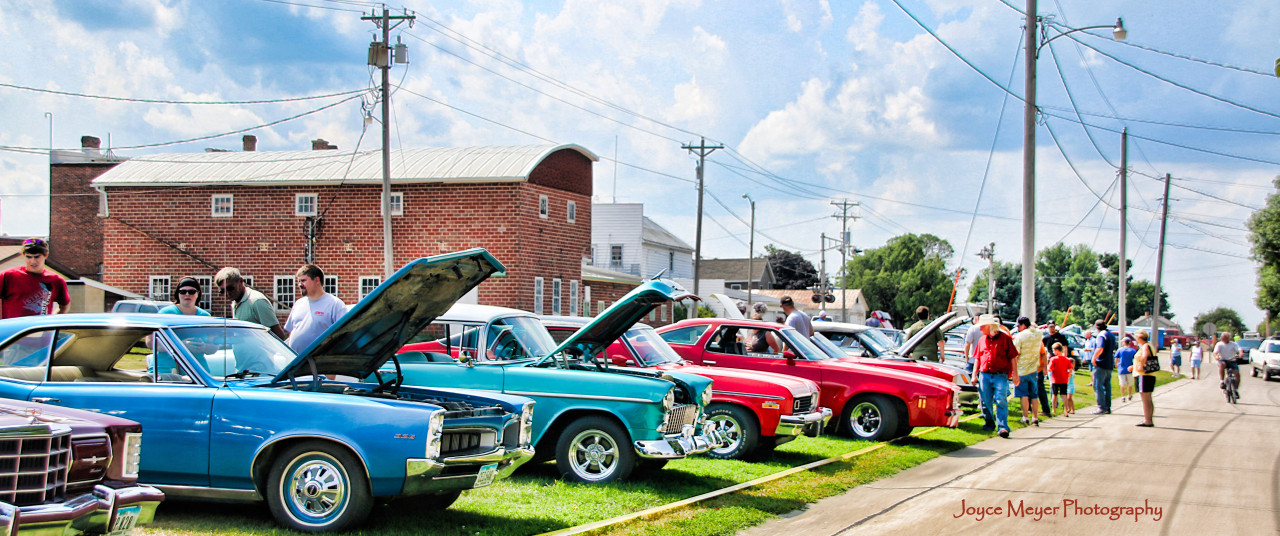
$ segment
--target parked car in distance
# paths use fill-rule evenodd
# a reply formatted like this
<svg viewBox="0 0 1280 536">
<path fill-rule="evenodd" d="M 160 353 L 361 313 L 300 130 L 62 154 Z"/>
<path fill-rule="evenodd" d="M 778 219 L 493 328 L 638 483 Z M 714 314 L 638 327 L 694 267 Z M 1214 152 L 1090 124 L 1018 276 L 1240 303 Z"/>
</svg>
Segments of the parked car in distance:
<svg viewBox="0 0 1280 536">
<path fill-rule="evenodd" d="M 504 270 L 485 250 L 471 250 L 412 261 L 353 307 L 308 348 L 297 354 L 260 325 L 221 318 L 150 314 L 76 314 L 37 316 L 0 320 L 0 396 L 99 411 L 142 423 L 147 433 L 147 455 L 142 456 L 140 480 L 161 488 L 169 497 L 266 502 L 277 522 L 299 531 L 316 532 L 350 529 L 367 517 L 376 501 L 396 499 L 410 508 L 429 510 L 447 507 L 465 490 L 490 484 L 533 457 L 530 438 L 533 401 L 522 397 L 470 391 L 403 387 L 395 376 L 375 384 L 355 380 L 372 374 L 415 332 L 490 274 Z M 145 351 L 133 350 L 140 341 Z"/>
<path fill-rule="evenodd" d="M 1259 339 L 1247 339 L 1243 338 L 1235 342 L 1241 350 L 1243 354 L 1241 357 L 1241 362 L 1248 362 L 1249 359 L 1252 352 L 1260 347 L 1263 341 Z"/>
<path fill-rule="evenodd" d="M 135 526 L 151 523 L 157 506 L 165 497 L 159 489 L 137 483 L 143 429 L 138 423 L 109 415 L 15 400 L 0 400 L 0 468 L 0 533 L 7 535 L 28 535 L 129 534 Z"/>
<path fill-rule="evenodd" d="M 400 364 L 405 384 L 439 383 L 527 396 L 537 401 L 532 436 L 540 461 L 554 459 L 560 473 L 569 480 L 588 484 L 625 480 L 639 464 L 655 469 L 671 459 L 681 458 L 724 446 L 728 441 L 717 432 L 718 424 L 706 421 L 704 411 L 712 396 L 711 379 L 683 372 L 612 367 L 594 357 L 658 305 L 692 296 L 671 281 L 653 280 L 643 283 L 603 311 L 593 321 L 558 346 L 535 314 L 519 310 L 481 305 L 455 305 L 418 336 L 419 341 L 401 348 Z"/>
<path fill-rule="evenodd" d="M 1257 378 L 1260 374 L 1265 381 L 1269 381 L 1273 375 L 1280 373 L 1280 339 L 1273 338 L 1264 340 L 1258 348 L 1250 352 L 1249 361 L 1252 367 L 1252 376 Z"/>
<path fill-rule="evenodd" d="M 807 338 L 788 326 L 759 321 L 702 318 L 685 320 L 657 329 L 658 333 L 684 358 L 700 365 L 772 372 L 803 377 L 819 384 L 821 406 L 830 408 L 840 417 L 832 423 L 840 433 L 859 439 L 884 440 L 905 435 L 915 426 L 957 426 L 960 414 L 959 403 L 960 388 L 954 383 L 925 375 L 866 365 L 830 358 Z M 781 352 L 747 352 L 742 340 L 746 331 L 761 330 L 785 344 Z"/>
<path fill-rule="evenodd" d="M 791 441 L 803 434 L 812 437 L 819 436 L 832 417 L 831 409 L 819 406 L 819 388 L 815 382 L 797 377 L 771 373 L 699 366 L 684 360 L 648 325 L 636 324 L 621 337 L 608 344 L 601 356 L 607 358 L 612 366 L 690 373 L 706 377 L 713 381 L 712 399 L 706 410 L 709 420 L 719 424 L 720 432 L 730 440 L 727 445 L 708 451 L 707 456 L 725 459 L 744 459 L 770 453 L 778 446 Z M 542 316 L 541 320 L 556 340 L 562 342 L 588 324 L 590 318 Z"/>
<path fill-rule="evenodd" d="M 158 313 L 159 310 L 173 304 L 173 302 L 149 300 L 119 300 L 113 305 L 111 313 Z"/>
</svg>

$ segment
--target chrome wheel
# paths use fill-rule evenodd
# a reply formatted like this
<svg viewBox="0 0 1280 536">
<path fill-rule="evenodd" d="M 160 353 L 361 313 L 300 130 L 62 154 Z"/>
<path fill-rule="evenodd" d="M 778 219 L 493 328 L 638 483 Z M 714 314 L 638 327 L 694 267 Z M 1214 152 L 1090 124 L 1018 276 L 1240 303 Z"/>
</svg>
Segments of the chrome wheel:
<svg viewBox="0 0 1280 536">
<path fill-rule="evenodd" d="M 610 419 L 590 415 L 571 423 L 561 434 L 557 447 L 557 467 L 568 479 L 589 483 L 609 482 L 626 478 L 631 472 L 636 462 L 636 453 L 626 432 Z"/>
<path fill-rule="evenodd" d="M 859 437 L 869 437 L 874 435 L 882 428 L 882 415 L 879 408 L 874 404 L 870 402 L 862 402 L 854 406 L 851 417 L 850 426 Z"/>
<path fill-rule="evenodd" d="M 333 514 L 340 508 L 347 493 L 346 478 L 333 459 L 325 457 L 305 461 L 295 466 L 289 478 L 288 488 L 282 491 L 286 493 L 290 508 L 309 517 L 318 518 L 325 518 Z"/>
<path fill-rule="evenodd" d="M 574 437 L 569 450 L 569 458 L 573 464 L 573 471 L 579 475 L 585 480 L 604 480 L 610 477 L 618 467 L 618 446 L 610 435 L 598 430 L 584 430 Z"/>
<path fill-rule="evenodd" d="M 295 530 L 307 532 L 336 531 L 346 530 L 364 520 L 372 509 L 372 498 L 361 462 L 342 447 L 321 441 L 308 441 L 285 448 L 272 464 L 267 484 L 268 505 L 274 517 L 283 524 Z"/>
<path fill-rule="evenodd" d="M 706 456 L 721 459 L 744 459 L 753 454 L 759 441 L 759 426 L 750 411 L 740 406 L 723 403 L 715 403 L 707 407 L 706 415 L 709 421 L 716 423 L 723 436 L 730 440 L 728 445 L 710 450 Z"/>
<path fill-rule="evenodd" d="M 744 435 L 741 423 L 731 416 L 732 415 L 716 415 L 711 417 L 710 421 L 718 424 L 719 429 L 730 440 L 727 446 L 711 450 L 711 452 L 721 457 L 728 457 L 737 451 L 741 446 L 744 439 Z"/>
</svg>

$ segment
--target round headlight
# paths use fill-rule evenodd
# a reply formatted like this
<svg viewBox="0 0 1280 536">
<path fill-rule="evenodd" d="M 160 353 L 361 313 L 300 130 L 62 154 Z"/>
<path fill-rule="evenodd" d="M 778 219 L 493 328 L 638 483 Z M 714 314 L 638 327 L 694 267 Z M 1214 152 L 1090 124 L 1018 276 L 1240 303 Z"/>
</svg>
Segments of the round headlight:
<svg viewBox="0 0 1280 536">
<path fill-rule="evenodd" d="M 705 407 L 705 406 L 709 405 L 712 399 L 713 395 L 711 386 L 707 386 L 703 391 L 701 397 L 701 405 Z"/>
<path fill-rule="evenodd" d="M 673 388 L 665 395 L 662 401 L 663 412 L 668 412 L 674 407 L 675 403 L 675 392 Z"/>
</svg>

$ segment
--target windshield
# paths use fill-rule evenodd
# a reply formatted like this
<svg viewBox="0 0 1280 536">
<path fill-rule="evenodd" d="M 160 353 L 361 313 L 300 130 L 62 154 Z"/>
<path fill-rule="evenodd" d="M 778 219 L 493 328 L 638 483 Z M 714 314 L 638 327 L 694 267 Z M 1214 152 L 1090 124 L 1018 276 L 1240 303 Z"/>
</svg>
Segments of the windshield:
<svg viewBox="0 0 1280 536">
<path fill-rule="evenodd" d="M 848 356 L 840 347 L 820 333 L 815 332 L 811 337 L 811 341 L 830 358 L 835 359 L 843 358 Z"/>
<path fill-rule="evenodd" d="M 814 361 L 825 360 L 829 358 L 828 355 L 816 346 L 808 339 L 792 328 L 787 328 L 779 331 L 790 347 L 798 353 L 797 357 Z"/>
<path fill-rule="evenodd" d="M 893 348 L 897 346 L 884 332 L 878 329 L 869 329 L 856 333 L 862 345 L 870 350 L 872 354 L 878 356 L 888 354 L 893 352 Z"/>
<path fill-rule="evenodd" d="M 884 336 L 886 340 L 891 341 L 892 345 L 891 348 L 896 348 L 904 342 L 905 338 L 905 333 L 897 329 L 879 328 L 873 328 L 873 330 Z"/>
<path fill-rule="evenodd" d="M 1237 341 L 1237 345 L 1242 348 L 1252 349 L 1256 349 L 1260 346 L 1262 341 L 1257 339 L 1241 339 L 1243 340 Z"/>
<path fill-rule="evenodd" d="M 550 354 L 558 346 L 546 328 L 536 317 L 506 317 L 493 321 L 486 329 L 486 360 L 516 360 L 542 357 Z"/>
<path fill-rule="evenodd" d="M 173 332 L 186 350 L 195 358 L 194 362 L 218 380 L 228 375 L 248 371 L 245 376 L 260 375 L 274 376 L 297 357 L 288 346 L 264 329 L 241 327 L 208 326 L 175 328 Z"/>
<path fill-rule="evenodd" d="M 640 366 L 648 367 L 671 363 L 679 363 L 683 359 L 656 332 L 652 327 L 645 326 L 631 329 L 624 334 L 624 339 L 635 355 Z"/>
</svg>

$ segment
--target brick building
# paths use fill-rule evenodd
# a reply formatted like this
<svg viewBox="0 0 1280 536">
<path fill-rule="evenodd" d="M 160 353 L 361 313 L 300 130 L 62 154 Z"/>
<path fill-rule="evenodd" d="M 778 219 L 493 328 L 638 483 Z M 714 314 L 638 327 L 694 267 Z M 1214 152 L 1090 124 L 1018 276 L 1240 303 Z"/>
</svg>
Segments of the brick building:
<svg viewBox="0 0 1280 536">
<path fill-rule="evenodd" d="M 382 282 L 381 152 L 347 153 L 326 150 L 257 152 L 246 142 L 246 151 L 149 155 L 122 162 L 92 181 L 91 186 L 102 193 L 93 209 L 100 222 L 103 283 L 166 300 L 173 285 L 183 276 L 195 276 L 208 286 L 219 267 L 237 266 L 255 288 L 276 299 L 283 313 L 296 296 L 294 273 L 309 258 L 325 270 L 328 290 L 352 304 Z M 555 314 L 579 314 L 582 290 L 581 261 L 589 252 L 591 228 L 592 164 L 598 157 L 577 145 L 407 149 L 392 152 L 392 220 L 395 267 L 419 257 L 483 246 L 508 267 L 507 277 L 489 279 L 479 287 L 475 302 Z M 207 305 L 216 316 L 229 314 L 225 301 L 215 294 Z M 92 244 L 79 250 L 92 261 Z"/>
<path fill-rule="evenodd" d="M 99 138 L 84 135 L 81 139 L 82 150 L 57 150 L 50 155 L 50 235 L 51 251 L 50 260 L 58 263 L 84 278 L 101 281 L 103 250 L 103 221 L 97 217 L 99 202 L 97 192 L 91 188 L 91 181 L 120 163 L 122 159 L 101 151 Z"/>
</svg>

